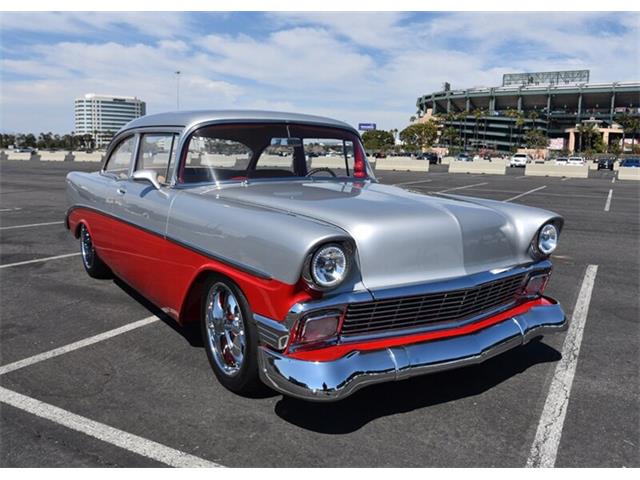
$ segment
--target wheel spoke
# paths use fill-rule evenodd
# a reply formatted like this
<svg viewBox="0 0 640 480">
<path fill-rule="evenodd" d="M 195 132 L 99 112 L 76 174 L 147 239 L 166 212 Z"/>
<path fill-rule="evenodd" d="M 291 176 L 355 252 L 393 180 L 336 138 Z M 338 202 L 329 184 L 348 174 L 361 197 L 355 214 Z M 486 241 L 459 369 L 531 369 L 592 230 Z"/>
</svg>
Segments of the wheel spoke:
<svg viewBox="0 0 640 480">
<path fill-rule="evenodd" d="M 231 290 L 221 282 L 212 286 L 207 296 L 206 321 L 208 340 L 215 362 L 224 373 L 230 376 L 236 375 L 242 367 L 246 343 L 244 325 L 241 310 L 237 299 Z"/>
</svg>

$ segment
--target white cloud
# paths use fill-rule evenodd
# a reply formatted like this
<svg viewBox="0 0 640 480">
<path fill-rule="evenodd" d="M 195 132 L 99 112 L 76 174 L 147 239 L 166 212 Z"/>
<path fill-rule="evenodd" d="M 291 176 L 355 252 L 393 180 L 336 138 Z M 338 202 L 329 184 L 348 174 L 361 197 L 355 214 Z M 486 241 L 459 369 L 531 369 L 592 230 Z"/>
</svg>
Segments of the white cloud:
<svg viewBox="0 0 640 480">
<path fill-rule="evenodd" d="M 0 30 L 7 32 L 18 31 L 40 33 L 54 33 L 75 36 L 99 33 L 111 33 L 114 29 L 131 30 L 156 38 L 168 37 L 172 38 L 190 31 L 189 27 L 190 23 L 187 15 L 180 12 L 169 12 L 165 14 L 156 14 L 145 12 L 14 12 L 0 14 Z"/>
<path fill-rule="evenodd" d="M 73 98 L 89 92 L 137 96 L 147 101 L 149 113 L 175 109 L 176 70 L 181 70 L 181 108 L 252 108 L 296 111 L 335 117 L 352 123 L 375 122 L 382 128 L 403 128 L 414 113 L 416 97 L 438 89 L 447 80 L 455 88 L 499 85 L 504 72 L 590 68 L 592 81 L 640 80 L 640 18 L 639 14 L 573 13 L 450 13 L 421 18 L 402 13 L 267 13 L 260 29 L 231 32 L 193 26 L 189 17 L 168 13 L 95 14 L 91 13 L 2 15 L 0 26 L 9 33 L 26 29 L 31 37 L 40 32 L 78 34 L 78 40 L 11 45 L 11 54 L 0 59 L 3 76 L 1 97 L 4 129 L 68 131 L 72 129 Z M 132 30 L 144 35 L 129 35 Z"/>
<path fill-rule="evenodd" d="M 246 35 L 228 36 L 210 35 L 197 42 L 213 56 L 213 68 L 222 73 L 286 88 L 301 89 L 311 93 L 311 88 L 321 86 L 328 89 L 340 89 L 344 82 L 352 82 L 366 74 L 367 70 L 373 67 L 374 63 L 368 55 L 359 53 L 351 46 L 338 40 L 327 31 L 319 28 L 296 28 L 274 32 L 266 41 L 254 39 Z"/>
</svg>

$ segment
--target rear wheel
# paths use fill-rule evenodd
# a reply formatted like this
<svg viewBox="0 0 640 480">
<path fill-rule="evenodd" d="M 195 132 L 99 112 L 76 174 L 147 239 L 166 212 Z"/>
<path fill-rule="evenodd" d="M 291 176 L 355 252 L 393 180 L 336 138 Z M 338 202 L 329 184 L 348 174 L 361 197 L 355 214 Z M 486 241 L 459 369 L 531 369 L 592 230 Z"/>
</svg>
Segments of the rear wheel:
<svg viewBox="0 0 640 480">
<path fill-rule="evenodd" d="M 90 277 L 103 279 L 111 277 L 111 271 L 107 266 L 99 257 L 95 249 L 90 233 L 86 226 L 83 223 L 80 228 L 80 242 L 83 265 Z"/>
<path fill-rule="evenodd" d="M 204 288 L 201 318 L 201 325 L 203 340 L 209 361 L 217 378 L 223 386 L 236 393 L 246 395 L 259 392 L 263 387 L 258 374 L 257 351 L 258 340 L 256 328 L 252 321 L 252 315 L 247 301 L 239 288 L 231 282 L 219 276 L 211 276 L 206 283 Z"/>
</svg>

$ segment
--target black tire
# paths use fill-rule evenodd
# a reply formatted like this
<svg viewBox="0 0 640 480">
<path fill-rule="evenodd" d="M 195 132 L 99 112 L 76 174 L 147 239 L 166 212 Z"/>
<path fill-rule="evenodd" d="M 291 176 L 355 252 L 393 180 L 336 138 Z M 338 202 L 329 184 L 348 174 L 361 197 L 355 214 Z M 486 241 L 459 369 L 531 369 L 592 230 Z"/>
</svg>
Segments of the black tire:
<svg viewBox="0 0 640 480">
<path fill-rule="evenodd" d="M 266 388 L 259 378 L 258 355 L 258 334 L 248 302 L 241 289 L 228 279 L 219 275 L 212 274 L 204 284 L 201 305 L 201 334 L 209 362 L 218 380 L 225 388 L 239 395 L 249 396 L 263 392 Z M 209 335 L 211 330 L 207 325 L 208 311 L 211 295 L 215 295 L 221 285 L 226 287 L 234 296 L 240 311 L 244 334 L 245 344 L 241 366 L 232 375 L 220 366 L 219 362 L 225 362 L 224 355 L 218 355 L 214 350 L 215 336 Z"/>
<path fill-rule="evenodd" d="M 112 277 L 112 273 L 108 266 L 102 261 L 95 250 L 89 231 L 85 225 L 81 223 L 79 237 L 80 239 L 82 263 L 88 275 L 93 278 L 100 279 L 107 279 Z"/>
</svg>

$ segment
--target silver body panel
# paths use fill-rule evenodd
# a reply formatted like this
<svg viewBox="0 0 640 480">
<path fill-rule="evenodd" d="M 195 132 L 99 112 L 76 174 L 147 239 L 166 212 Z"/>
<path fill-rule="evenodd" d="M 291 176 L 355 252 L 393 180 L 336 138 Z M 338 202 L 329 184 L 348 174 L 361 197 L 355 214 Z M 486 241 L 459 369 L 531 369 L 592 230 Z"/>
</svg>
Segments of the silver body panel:
<svg viewBox="0 0 640 480">
<path fill-rule="evenodd" d="M 128 180 L 117 181 L 105 175 L 73 172 L 68 177 L 69 206 L 93 208 L 212 256 L 245 266 L 284 283 L 293 284 L 299 280 L 305 258 L 316 246 L 326 242 L 352 238 L 356 246 L 355 273 L 338 291 L 377 290 L 460 277 L 532 262 L 529 246 L 540 225 L 558 216 L 546 211 L 519 205 L 465 197 L 437 197 L 408 192 L 401 189 L 370 182 L 292 180 L 288 181 L 257 181 L 247 184 L 155 189 L 147 184 Z"/>
</svg>

